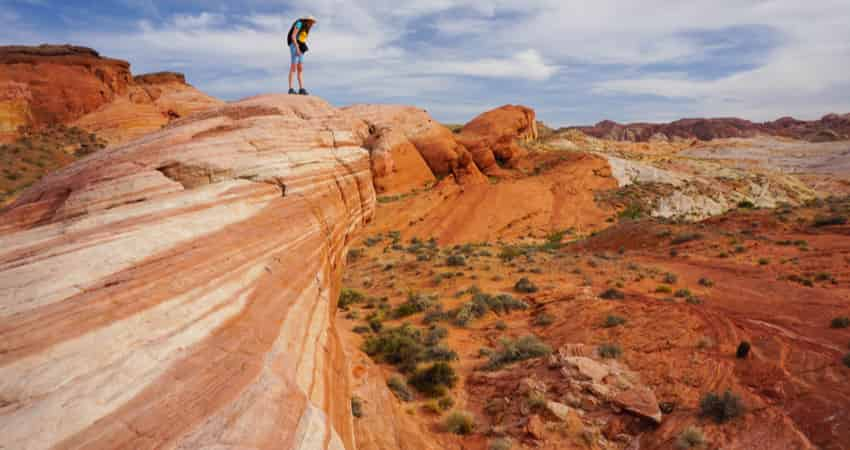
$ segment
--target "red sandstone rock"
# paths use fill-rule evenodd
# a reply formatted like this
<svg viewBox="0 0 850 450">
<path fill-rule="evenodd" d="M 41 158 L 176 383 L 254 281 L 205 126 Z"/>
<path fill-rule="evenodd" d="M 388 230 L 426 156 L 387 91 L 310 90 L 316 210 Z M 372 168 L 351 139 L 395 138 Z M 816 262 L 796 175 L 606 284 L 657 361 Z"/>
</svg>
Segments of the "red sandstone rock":
<svg viewBox="0 0 850 450">
<path fill-rule="evenodd" d="M 333 324 L 343 252 L 352 233 L 371 217 L 375 203 L 367 151 L 358 145 L 366 129 L 315 97 L 265 96 L 240 102 L 190 118 L 124 146 L 106 149 L 49 176 L 21 196 L 0 219 L 0 447 L 14 449 L 57 448 L 192 448 L 333 449 L 354 448 L 346 358 Z"/>
<path fill-rule="evenodd" d="M 662 420 L 662 414 L 659 408 L 658 402 L 653 392 L 649 388 L 643 387 L 636 387 L 620 393 L 613 398 L 615 404 L 632 413 L 651 420 L 660 424 Z"/>
<path fill-rule="evenodd" d="M 522 157 L 525 152 L 516 142 L 521 141 L 531 141 L 537 139 L 538 135 L 534 111 L 527 107 L 507 105 L 500 108 L 484 113 L 465 125 L 457 139 L 462 144 L 468 149 L 477 165 L 483 172 L 488 173 L 498 170 L 497 161 L 511 167 Z"/>
</svg>

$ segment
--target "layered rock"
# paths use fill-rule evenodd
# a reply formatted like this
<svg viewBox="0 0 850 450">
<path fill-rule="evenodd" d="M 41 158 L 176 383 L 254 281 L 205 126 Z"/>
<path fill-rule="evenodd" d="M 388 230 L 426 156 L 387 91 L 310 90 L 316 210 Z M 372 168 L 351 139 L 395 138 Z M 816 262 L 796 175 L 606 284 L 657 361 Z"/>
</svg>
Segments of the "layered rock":
<svg viewBox="0 0 850 450">
<path fill-rule="evenodd" d="M 49 176 L 19 197 L 0 217 L 0 447 L 20 449 L 73 448 L 158 448 L 335 449 L 354 448 L 346 359 L 332 322 L 343 251 L 352 233 L 373 214 L 374 200 L 368 152 L 359 145 L 369 133 L 364 123 L 344 115 L 317 98 L 270 96 L 250 99 L 177 121 L 163 130 L 126 145 L 102 151 Z"/>
<path fill-rule="evenodd" d="M 467 149 L 456 141 L 455 137 L 449 129 L 433 120 L 426 111 L 412 107 L 396 105 L 356 105 L 344 109 L 347 115 L 365 120 L 375 132 L 383 134 L 387 130 L 393 130 L 397 133 L 381 151 L 389 155 L 392 160 L 397 159 L 391 155 L 403 152 L 406 142 L 416 148 L 433 175 L 440 176 L 453 175 L 461 184 L 476 184 L 485 180 Z M 413 161 L 406 165 L 411 166 L 410 173 L 405 172 L 405 177 L 416 176 L 422 179 L 427 177 L 419 161 Z M 376 180 L 381 178 L 380 172 L 376 172 Z"/>
<path fill-rule="evenodd" d="M 78 126 L 107 138 L 112 143 L 121 143 L 159 129 L 172 120 L 223 104 L 188 85 L 181 74 L 162 73 L 133 77 L 128 62 L 102 57 L 94 50 L 82 47 L 42 45 L 38 47 L 0 47 L 0 133 L 7 141 L 15 136 L 20 127 L 36 129 L 60 124 Z"/>
<path fill-rule="evenodd" d="M 499 163 L 511 167 L 523 156 L 525 152 L 518 142 L 531 142 L 538 138 L 537 124 L 535 118 L 535 112 L 527 107 L 511 105 L 508 105 L 483 113 L 464 126 L 457 140 L 467 148 L 472 155 L 476 164 L 483 172 L 490 173 L 497 169 Z"/>
</svg>

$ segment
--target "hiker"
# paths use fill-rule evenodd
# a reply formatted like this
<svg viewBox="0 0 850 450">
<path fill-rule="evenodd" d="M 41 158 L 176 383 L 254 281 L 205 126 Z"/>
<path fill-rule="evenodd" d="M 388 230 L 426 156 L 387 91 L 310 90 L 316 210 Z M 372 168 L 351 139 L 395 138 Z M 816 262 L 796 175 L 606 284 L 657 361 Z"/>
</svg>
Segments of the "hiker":
<svg viewBox="0 0 850 450">
<path fill-rule="evenodd" d="M 311 28 L 316 22 L 315 18 L 308 16 L 295 21 L 288 33 L 287 40 L 290 49 L 291 57 L 291 65 L 289 75 L 289 94 L 309 95 L 304 87 L 303 76 L 303 58 L 308 49 L 306 42 Z M 293 87 L 293 74 L 297 71 L 299 86 L 300 90 L 296 93 Z"/>
</svg>

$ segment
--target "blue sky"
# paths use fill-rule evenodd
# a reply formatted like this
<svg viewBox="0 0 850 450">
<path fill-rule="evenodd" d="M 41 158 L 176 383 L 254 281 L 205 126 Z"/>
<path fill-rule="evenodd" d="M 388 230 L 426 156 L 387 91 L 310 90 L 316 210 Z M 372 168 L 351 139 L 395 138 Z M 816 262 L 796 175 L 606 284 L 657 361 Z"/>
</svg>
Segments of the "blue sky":
<svg viewBox="0 0 850 450">
<path fill-rule="evenodd" d="M 812 120 L 830 112 L 850 113 L 850 0 L 689 0 L 488 0 L 313 0 L 297 2 L 252 0 L 240 2 L 193 0 L 104 0 L 98 1 L 0 0 L 0 42 L 7 44 L 69 43 L 93 47 L 105 55 L 131 61 L 135 73 L 166 70 L 186 72 L 190 82 L 208 93 L 226 99 L 285 90 L 289 56 L 281 42 L 294 17 L 310 13 L 319 19 L 306 60 L 307 88 L 337 105 L 356 103 L 405 103 L 425 108 L 441 121 L 462 123 L 484 110 L 510 102 L 532 106 L 549 125 L 591 124 L 604 119 L 623 121 L 664 121 L 697 116 L 735 116 L 765 121 L 788 115 Z"/>
</svg>

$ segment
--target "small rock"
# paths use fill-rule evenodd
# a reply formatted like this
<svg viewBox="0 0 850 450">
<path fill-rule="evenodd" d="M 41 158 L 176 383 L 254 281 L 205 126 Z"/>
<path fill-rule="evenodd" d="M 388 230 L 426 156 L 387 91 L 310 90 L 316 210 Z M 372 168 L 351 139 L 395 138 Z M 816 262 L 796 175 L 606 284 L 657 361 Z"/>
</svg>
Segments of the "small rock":
<svg viewBox="0 0 850 450">
<path fill-rule="evenodd" d="M 543 394 L 547 392 L 548 388 L 544 382 L 535 378 L 528 377 L 521 380 L 518 385 L 517 390 L 518 394 L 523 395 L 527 395 L 530 393 L 534 393 Z"/>
<path fill-rule="evenodd" d="M 653 392 L 649 388 L 643 387 L 638 387 L 622 392 L 614 397 L 613 402 L 624 409 L 638 416 L 650 419 L 657 424 L 662 423 L 662 413 L 659 407 L 658 402 Z"/>
<path fill-rule="evenodd" d="M 526 426 L 526 433 L 536 440 L 544 440 L 545 425 L 542 419 L 537 415 L 532 415 L 529 420 Z"/>
<path fill-rule="evenodd" d="M 565 367 L 561 370 L 564 375 L 571 376 L 593 381 L 595 383 L 601 383 L 610 373 L 610 369 L 605 365 L 590 358 L 584 357 L 567 357 L 562 359 Z"/>
<path fill-rule="evenodd" d="M 556 402 L 552 401 L 547 401 L 545 407 L 547 412 L 559 420 L 566 421 L 571 411 L 569 407 L 561 403 Z"/>
</svg>

